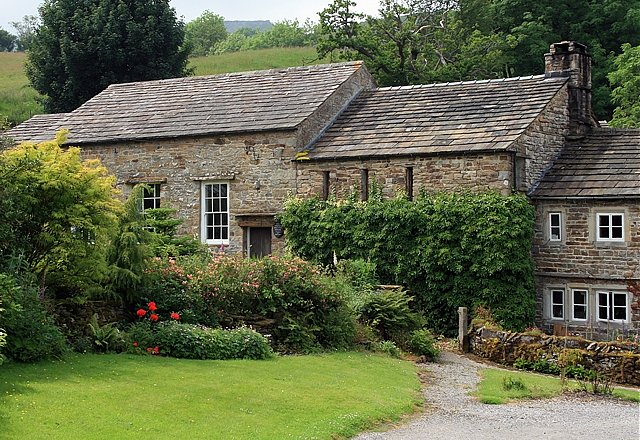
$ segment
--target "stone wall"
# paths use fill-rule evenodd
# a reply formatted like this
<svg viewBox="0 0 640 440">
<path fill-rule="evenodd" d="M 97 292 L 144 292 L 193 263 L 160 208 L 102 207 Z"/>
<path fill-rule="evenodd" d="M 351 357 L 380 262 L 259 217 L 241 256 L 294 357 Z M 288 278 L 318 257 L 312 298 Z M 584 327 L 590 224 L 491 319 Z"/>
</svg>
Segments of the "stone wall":
<svg viewBox="0 0 640 440">
<path fill-rule="evenodd" d="M 292 131 L 239 135 L 228 135 L 216 137 L 186 138 L 118 144 L 82 146 L 83 158 L 99 158 L 108 169 L 116 175 L 118 187 L 125 197 L 136 182 L 161 183 L 161 206 L 175 208 L 179 217 L 185 220 L 179 233 L 200 237 L 201 181 L 225 181 L 229 183 L 230 225 L 230 236 L 229 251 L 242 252 L 243 232 L 235 216 L 241 215 L 268 216 L 280 212 L 285 196 L 295 191 L 295 169 L 291 161 L 296 151 L 296 133 Z M 277 253 L 283 246 L 283 240 L 272 237 L 273 249 Z"/>
<path fill-rule="evenodd" d="M 541 334 L 521 334 L 493 330 L 482 327 L 472 331 L 470 335 L 470 347 L 472 353 L 498 363 L 512 365 L 517 359 L 522 358 L 528 361 L 535 361 L 539 359 L 544 359 L 553 364 L 557 365 L 559 356 L 564 350 L 578 350 L 582 358 L 580 364 L 587 369 L 599 371 L 614 382 L 635 385 L 640 385 L 640 345 L 636 342 L 597 342 L 575 337 L 560 337 Z"/>
<path fill-rule="evenodd" d="M 538 322 L 548 327 L 557 324 L 567 325 L 579 332 L 591 332 L 609 333 L 625 331 L 640 333 L 640 289 L 634 288 L 640 280 L 640 205 L 634 200 L 605 201 L 569 200 L 556 201 L 550 200 L 536 200 L 536 225 L 534 239 L 533 256 L 536 263 L 536 271 L 538 302 Z M 553 288 L 560 288 L 569 291 L 573 289 L 586 289 L 589 293 L 589 301 L 588 305 L 589 317 L 588 321 L 572 321 L 569 316 L 566 321 L 555 321 L 551 319 L 549 308 L 549 291 Z M 594 318 L 597 305 L 595 296 L 598 289 L 604 289 L 629 292 L 630 323 L 601 322 Z M 624 214 L 624 224 L 625 240 L 620 242 L 596 241 L 596 213 L 617 212 Z M 561 212 L 563 240 L 559 241 L 549 241 L 549 212 Z"/>
<path fill-rule="evenodd" d="M 567 86 L 564 86 L 558 93 L 547 105 L 541 113 L 514 144 L 519 156 L 524 157 L 526 162 L 523 179 L 519 183 L 518 189 L 525 191 L 531 191 L 536 185 L 561 152 L 565 144 L 565 138 L 569 131 L 569 114 Z"/>
<path fill-rule="evenodd" d="M 343 198 L 351 192 L 360 188 L 361 170 L 368 169 L 369 183 L 375 182 L 382 191 L 385 197 L 393 197 L 399 192 L 405 192 L 406 182 L 406 167 L 413 167 L 414 194 L 418 194 L 420 190 L 435 191 L 470 190 L 478 192 L 489 190 L 495 190 L 506 195 L 511 192 L 513 171 L 511 156 L 507 153 L 485 153 L 481 154 L 457 155 L 445 155 L 417 157 L 331 161 L 297 161 L 297 193 L 302 196 L 322 196 L 323 180 L 323 171 L 330 171 L 330 192 L 339 198 Z"/>
</svg>

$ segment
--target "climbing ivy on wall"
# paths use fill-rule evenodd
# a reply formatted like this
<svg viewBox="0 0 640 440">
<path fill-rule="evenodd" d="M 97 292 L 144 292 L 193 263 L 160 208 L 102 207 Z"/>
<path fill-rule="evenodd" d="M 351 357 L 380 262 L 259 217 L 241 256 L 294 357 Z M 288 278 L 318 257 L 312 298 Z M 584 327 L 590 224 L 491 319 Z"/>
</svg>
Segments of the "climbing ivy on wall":
<svg viewBox="0 0 640 440">
<path fill-rule="evenodd" d="M 473 308 L 481 305 L 491 309 L 497 322 L 507 329 L 518 330 L 530 324 L 535 316 L 535 293 L 531 252 L 535 210 L 524 195 L 503 196 L 496 193 L 472 194 L 421 194 L 414 203 L 401 196 L 384 200 L 378 192 L 372 190 L 373 196 L 366 202 L 357 201 L 355 195 L 345 200 L 291 199 L 286 202 L 284 211 L 279 218 L 284 227 L 288 247 L 302 258 L 330 266 L 335 258 L 340 259 L 360 258 L 376 263 L 378 278 L 384 283 L 404 284 L 410 291 L 433 329 L 450 334 L 457 328 L 457 307 L 465 306 Z"/>
</svg>

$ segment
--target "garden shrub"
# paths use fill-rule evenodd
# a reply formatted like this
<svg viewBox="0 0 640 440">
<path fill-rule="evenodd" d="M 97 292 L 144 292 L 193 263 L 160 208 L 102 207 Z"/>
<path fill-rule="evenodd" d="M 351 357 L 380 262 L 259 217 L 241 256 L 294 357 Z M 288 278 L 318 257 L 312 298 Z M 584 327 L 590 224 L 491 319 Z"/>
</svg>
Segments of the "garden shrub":
<svg viewBox="0 0 640 440">
<path fill-rule="evenodd" d="M 401 197 L 383 200 L 380 193 L 372 190 L 368 202 L 361 202 L 354 197 L 338 201 L 323 201 L 315 199 L 289 199 L 279 219 L 285 228 L 288 247 L 302 258 L 324 265 L 332 265 L 334 259 L 359 259 L 376 263 L 376 274 L 383 284 L 403 284 L 415 298 L 416 306 L 423 311 L 429 326 L 440 333 L 455 334 L 457 327 L 457 308 L 461 306 L 472 308 L 482 305 L 491 308 L 498 324 L 509 330 L 521 330 L 534 321 L 535 295 L 531 249 L 535 216 L 534 209 L 525 196 L 518 194 L 503 196 L 496 193 L 474 194 L 421 194 L 414 202 Z"/>
<path fill-rule="evenodd" d="M 281 352 L 308 352 L 323 348 L 346 348 L 352 345 L 355 333 L 353 317 L 346 306 L 342 293 L 320 273 L 317 267 L 298 258 L 288 258 L 271 256 L 261 259 L 246 259 L 236 255 L 217 254 L 207 258 L 187 257 L 171 260 L 156 260 L 146 275 L 143 283 L 145 296 L 161 305 L 163 309 L 178 312 L 181 317 L 181 322 L 231 328 L 249 324 L 263 333 L 270 334 L 274 345 Z"/>
<path fill-rule="evenodd" d="M 429 360 L 435 360 L 440 354 L 440 350 L 435 346 L 436 341 L 430 331 L 425 329 L 416 330 L 411 333 L 410 346 L 412 353 L 421 356 L 425 356 Z"/>
<path fill-rule="evenodd" d="M 402 351 L 393 341 L 389 341 L 385 340 L 386 341 L 376 342 L 371 346 L 374 351 L 384 353 L 392 357 L 396 358 L 400 358 L 402 355 Z"/>
<path fill-rule="evenodd" d="M 424 322 L 420 314 L 413 311 L 409 304 L 414 299 L 401 289 L 397 290 L 382 290 L 369 296 L 368 299 L 360 311 L 360 320 L 369 325 L 374 329 L 382 340 L 392 340 L 401 344 L 404 342 L 402 336 L 422 326 Z"/>
<path fill-rule="evenodd" d="M 39 298 L 37 288 L 30 286 L 20 286 L 13 277 L 0 273 L 0 297 L 8 298 L 6 310 L 0 316 L 0 328 L 4 329 L 7 335 L 6 345 L 3 349 L 3 354 L 16 361 L 25 362 L 33 362 L 48 358 L 61 356 L 67 350 L 65 338 L 55 324 L 53 318 Z"/>
<path fill-rule="evenodd" d="M 266 359 L 272 357 L 273 353 L 268 341 L 264 336 L 246 327 L 231 330 L 213 329 L 203 326 L 173 322 L 162 322 L 156 325 L 147 321 L 134 324 L 129 332 L 129 339 L 137 346 L 150 352 L 179 358 L 196 359 L 216 359 L 220 360 L 233 359 Z"/>
</svg>

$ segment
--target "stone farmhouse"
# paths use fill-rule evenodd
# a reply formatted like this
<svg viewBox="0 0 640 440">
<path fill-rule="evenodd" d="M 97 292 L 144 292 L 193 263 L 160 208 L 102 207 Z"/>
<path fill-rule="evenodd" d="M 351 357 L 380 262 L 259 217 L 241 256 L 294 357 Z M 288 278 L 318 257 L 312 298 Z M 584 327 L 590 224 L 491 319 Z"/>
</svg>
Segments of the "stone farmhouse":
<svg viewBox="0 0 640 440">
<path fill-rule="evenodd" d="M 496 190 L 506 195 L 516 190 L 529 195 L 537 210 L 534 254 L 539 302 L 539 325 L 550 326 L 557 324 L 599 332 L 640 332 L 640 130 L 618 130 L 600 126 L 592 116 L 590 62 L 585 46 L 572 42 L 554 43 L 545 58 L 546 73 L 527 77 L 386 88 L 378 88 L 363 63 L 358 62 L 113 85 L 71 113 L 36 116 L 8 132 L 15 141 L 38 141 L 52 138 L 61 127 L 70 130 L 66 144 L 80 146 L 85 158 L 99 158 L 114 174 L 125 196 L 136 183 L 147 183 L 144 208 L 172 206 L 185 221 L 182 232 L 199 236 L 202 242 L 254 257 L 282 250 L 283 239 L 273 222 L 287 195 L 328 197 L 333 193 L 341 196 L 357 188 L 363 201 L 367 199 L 369 184 L 375 180 L 388 197 L 402 190 L 411 198 L 416 191 Z"/>
</svg>

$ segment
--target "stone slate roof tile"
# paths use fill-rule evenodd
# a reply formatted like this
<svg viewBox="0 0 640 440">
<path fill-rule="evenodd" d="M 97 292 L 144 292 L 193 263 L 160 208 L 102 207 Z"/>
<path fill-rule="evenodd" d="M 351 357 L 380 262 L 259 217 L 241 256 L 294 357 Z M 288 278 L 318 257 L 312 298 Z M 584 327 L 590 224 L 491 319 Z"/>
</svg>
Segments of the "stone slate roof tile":
<svg viewBox="0 0 640 440">
<path fill-rule="evenodd" d="M 77 144 L 219 134 L 294 129 L 316 110 L 338 87 L 364 66 L 361 61 L 208 76 L 201 76 L 112 85 L 71 113 L 56 115 L 39 115 L 10 130 L 8 135 L 18 141 L 24 140 L 39 141 L 52 138 L 61 126 L 71 131 L 67 144 Z"/>
<path fill-rule="evenodd" d="M 529 126 L 567 81 L 564 77 L 545 78 L 543 74 L 530 77 L 382 88 L 362 92 L 336 120 L 332 126 L 314 143 L 309 147 L 309 159 L 316 160 L 401 155 L 411 155 L 488 150 L 507 150 Z"/>
<path fill-rule="evenodd" d="M 532 194 L 533 198 L 558 198 L 573 197 L 640 198 L 640 129 L 623 129 L 601 128 L 595 130 L 584 139 L 569 141 L 564 151 L 545 175 Z"/>
</svg>

